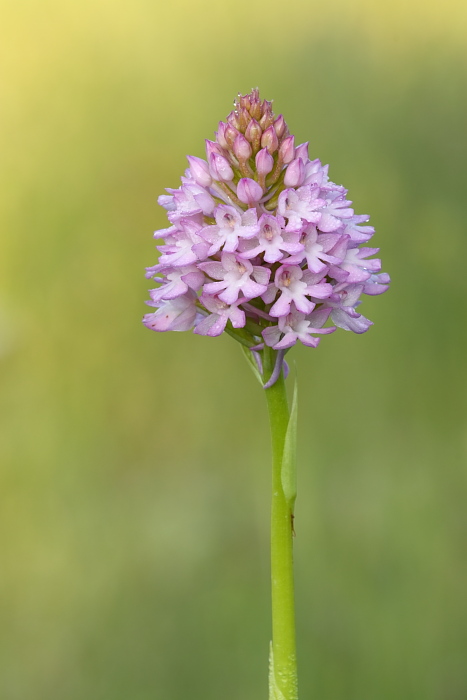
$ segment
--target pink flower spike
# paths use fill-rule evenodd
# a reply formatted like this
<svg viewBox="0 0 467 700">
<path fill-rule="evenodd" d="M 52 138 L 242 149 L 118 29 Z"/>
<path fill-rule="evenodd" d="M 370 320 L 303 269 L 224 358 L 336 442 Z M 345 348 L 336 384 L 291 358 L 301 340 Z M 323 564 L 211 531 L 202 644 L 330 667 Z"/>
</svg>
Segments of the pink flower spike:
<svg viewBox="0 0 467 700">
<path fill-rule="evenodd" d="M 255 160 L 256 168 L 259 176 L 264 176 L 268 174 L 268 173 L 272 171 L 274 164 L 274 160 L 265 147 L 257 153 Z"/>
<path fill-rule="evenodd" d="M 186 156 L 189 163 L 190 169 L 192 176 L 196 183 L 203 187 L 208 187 L 212 184 L 212 180 L 207 162 L 197 157 L 191 156 Z"/>
<path fill-rule="evenodd" d="M 299 187 L 303 182 L 305 178 L 305 167 L 303 161 L 299 158 L 295 158 L 288 166 L 285 175 L 284 179 L 284 183 L 286 187 Z"/>
<path fill-rule="evenodd" d="M 329 316 L 343 329 L 363 334 L 372 323 L 357 311 L 363 294 L 375 296 L 388 290 L 390 277 L 382 271 L 377 248 L 364 247 L 375 232 L 366 215 L 355 214 L 345 187 L 330 181 L 328 173 L 329 166 L 308 157 L 308 143 L 296 144 L 282 115 L 276 116 L 269 101 L 260 99 L 258 88 L 236 97 L 233 110 L 218 126 L 214 140 L 206 140 L 206 160 L 190 155 L 178 189 L 169 188 L 158 199 L 171 225 L 154 233 L 159 260 L 146 270 L 146 276 L 155 279 L 148 303 L 153 313 L 145 315 L 144 323 L 155 331 L 196 329 L 197 334 L 217 336 L 225 330 L 251 349 L 273 348 L 277 359 L 269 385 L 287 368 L 283 358 L 288 349 L 299 342 L 315 348 L 321 336 L 335 329 L 322 328 Z M 233 328 L 244 328 L 242 332 L 233 333 Z"/>
<path fill-rule="evenodd" d="M 251 206 L 259 202 L 263 195 L 263 190 L 259 184 L 250 178 L 241 178 L 237 185 L 237 195 L 240 200 L 241 201 Z"/>
<path fill-rule="evenodd" d="M 283 140 L 279 149 L 279 156 L 281 160 L 284 164 L 290 164 L 295 157 L 294 136 L 290 135 Z"/>
</svg>

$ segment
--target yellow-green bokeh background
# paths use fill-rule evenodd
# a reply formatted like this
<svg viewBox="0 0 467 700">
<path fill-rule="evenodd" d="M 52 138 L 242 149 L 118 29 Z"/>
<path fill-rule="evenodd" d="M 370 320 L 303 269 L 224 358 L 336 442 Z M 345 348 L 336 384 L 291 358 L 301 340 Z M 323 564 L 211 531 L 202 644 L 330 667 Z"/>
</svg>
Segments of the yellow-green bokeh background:
<svg viewBox="0 0 467 700">
<path fill-rule="evenodd" d="M 331 164 L 331 179 L 346 185 L 359 213 L 371 213 L 385 269 L 393 276 L 393 289 L 385 296 L 365 299 L 363 311 L 376 323 L 364 337 L 342 332 L 324 338 L 318 350 L 294 349 L 300 382 L 300 430 L 296 557 L 300 680 L 303 700 L 460 700 L 467 698 L 467 540 L 466 309 L 467 7 L 464 1 L 402 0 L 385 4 L 371 0 L 239 2 L 131 0 L 1 0 L 1 68 L 0 453 L 1 457 L 0 694 L 2 700 L 253 700 L 266 699 L 266 669 L 270 623 L 268 574 L 269 448 L 264 398 L 233 340 L 148 332 L 140 323 L 148 286 L 142 270 L 156 260 L 152 231 L 164 225 L 164 213 L 155 202 L 164 187 L 176 187 L 188 152 L 198 156 L 237 93 L 257 85 L 284 115 L 299 141 L 310 139 L 310 154 Z"/>
</svg>

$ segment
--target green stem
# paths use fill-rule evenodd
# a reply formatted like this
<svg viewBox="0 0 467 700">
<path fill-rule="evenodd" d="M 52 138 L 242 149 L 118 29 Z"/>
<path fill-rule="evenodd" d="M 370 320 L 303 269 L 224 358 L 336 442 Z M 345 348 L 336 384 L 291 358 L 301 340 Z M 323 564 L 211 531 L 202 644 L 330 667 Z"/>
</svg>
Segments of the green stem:
<svg viewBox="0 0 467 700">
<path fill-rule="evenodd" d="M 271 665 L 270 700 L 298 700 L 295 630 L 293 562 L 293 514 L 284 494 L 281 475 L 285 439 L 289 418 L 289 412 L 284 377 L 282 372 L 276 383 L 265 391 L 268 405 L 272 442 L 272 460 L 273 464 L 272 483 L 271 534 L 272 628 L 273 632 Z M 271 374 L 275 363 L 276 352 L 266 347 L 263 353 L 264 375 L 266 381 Z"/>
</svg>

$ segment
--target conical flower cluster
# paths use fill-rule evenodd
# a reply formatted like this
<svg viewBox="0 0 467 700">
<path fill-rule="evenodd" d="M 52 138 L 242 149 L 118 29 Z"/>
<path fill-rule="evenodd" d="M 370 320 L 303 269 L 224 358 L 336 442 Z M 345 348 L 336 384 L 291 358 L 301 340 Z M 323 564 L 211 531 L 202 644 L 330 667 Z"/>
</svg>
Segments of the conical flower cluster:
<svg viewBox="0 0 467 700">
<path fill-rule="evenodd" d="M 330 181 L 327 167 L 308 157 L 308 142 L 297 146 L 282 115 L 275 117 L 271 102 L 260 99 L 258 89 L 249 94 L 238 98 L 225 123 L 220 121 L 215 141 L 206 140 L 206 160 L 188 155 L 189 166 L 178 189 L 170 189 L 157 200 L 167 211 L 170 227 L 156 232 L 155 237 L 163 240 L 158 263 L 147 269 L 147 277 L 155 280 L 160 286 L 151 290 L 148 304 L 157 310 L 144 316 L 143 323 L 154 331 L 183 331 L 193 329 L 196 334 L 218 336 L 225 331 L 252 349 L 259 350 L 265 345 L 284 352 L 298 341 L 309 347 L 317 347 L 320 335 L 334 331 L 336 326 L 357 333 L 364 333 L 373 323 L 356 311 L 362 294 L 377 295 L 387 290 L 390 279 L 381 269 L 381 260 L 371 257 L 380 249 L 365 247 L 375 230 L 367 225 L 368 215 L 355 215 L 345 188 Z M 329 317 L 334 326 L 324 327 Z"/>
</svg>

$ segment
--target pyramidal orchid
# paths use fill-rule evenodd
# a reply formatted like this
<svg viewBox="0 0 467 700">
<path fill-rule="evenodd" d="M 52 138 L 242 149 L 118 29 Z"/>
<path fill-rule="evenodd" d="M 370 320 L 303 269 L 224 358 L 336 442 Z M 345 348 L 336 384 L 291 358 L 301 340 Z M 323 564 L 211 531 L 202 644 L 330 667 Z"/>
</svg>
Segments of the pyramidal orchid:
<svg viewBox="0 0 467 700">
<path fill-rule="evenodd" d="M 142 318 L 146 327 L 157 332 L 193 330 L 195 334 L 216 337 L 225 332 L 239 342 L 266 394 L 271 425 L 273 462 L 272 525 L 271 532 L 272 616 L 269 686 L 270 700 L 297 700 L 297 692 L 292 545 L 295 491 L 295 451 L 297 412 L 296 385 L 290 410 L 285 389 L 288 368 L 284 356 L 298 341 L 309 348 L 317 348 L 321 336 L 334 332 L 338 327 L 361 335 L 373 324 L 358 311 L 362 295 L 376 295 L 387 291 L 390 279 L 375 256 L 379 249 L 364 246 L 374 234 L 367 215 L 355 214 L 345 188 L 330 181 L 327 167 L 308 157 L 308 143 L 297 145 L 282 115 L 275 116 L 270 101 L 260 99 L 257 88 L 244 96 L 239 96 L 225 122 L 220 122 L 214 141 L 206 140 L 206 159 L 188 155 L 188 165 L 178 189 L 170 189 L 157 200 L 166 211 L 170 227 L 155 232 L 155 238 L 161 239 L 159 262 L 146 270 L 158 286 L 151 290 L 148 305 L 156 309 Z"/>
</svg>

